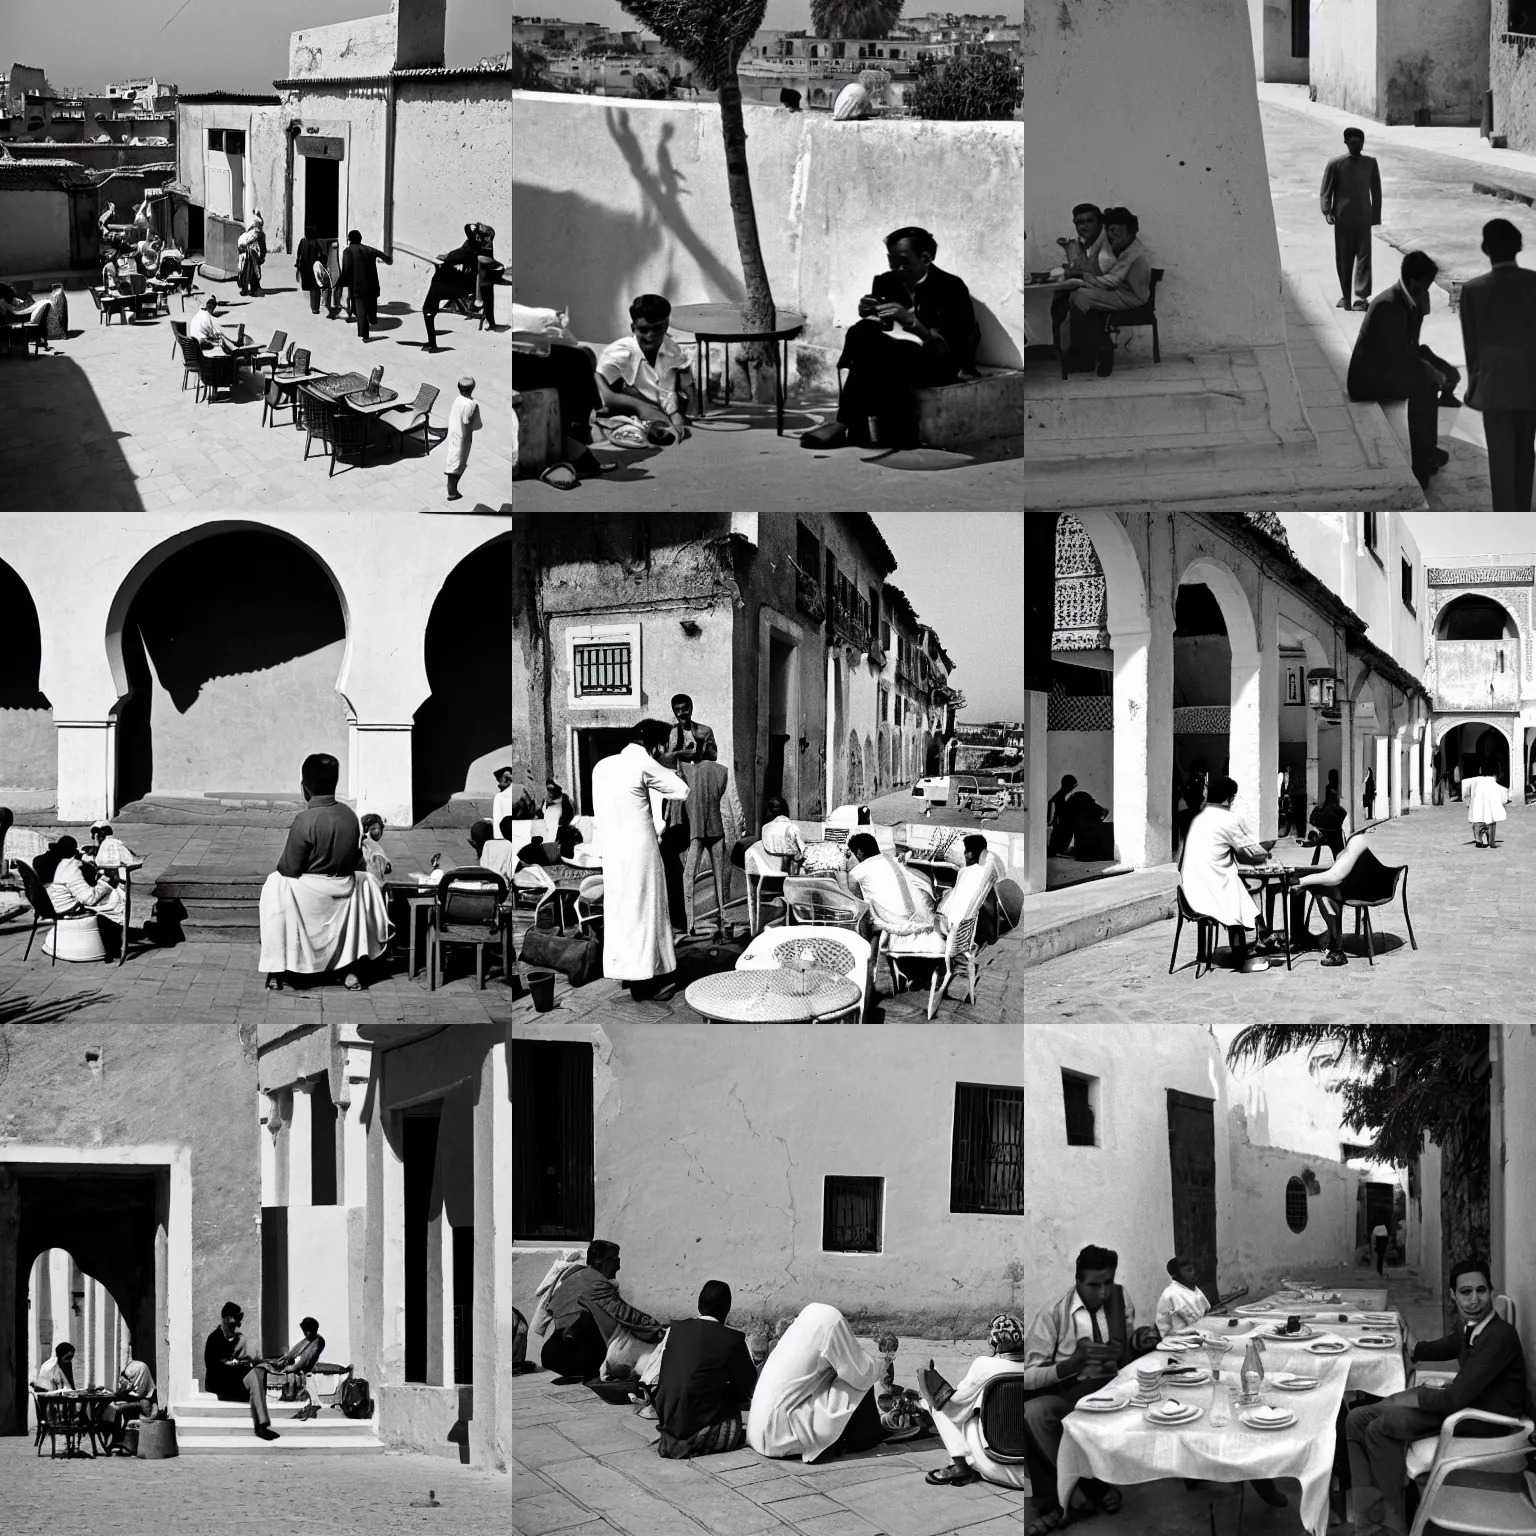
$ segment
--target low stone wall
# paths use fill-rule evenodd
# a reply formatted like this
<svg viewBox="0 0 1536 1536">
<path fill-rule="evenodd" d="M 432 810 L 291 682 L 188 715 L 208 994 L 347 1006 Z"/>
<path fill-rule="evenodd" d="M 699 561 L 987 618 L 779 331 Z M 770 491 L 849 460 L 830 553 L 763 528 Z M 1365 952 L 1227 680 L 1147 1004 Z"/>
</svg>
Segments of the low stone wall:
<svg viewBox="0 0 1536 1536">
<path fill-rule="evenodd" d="M 389 1448 L 414 1450 L 467 1462 L 467 1425 L 472 1416 L 472 1386 L 438 1386 L 416 1383 L 374 1384 L 379 1437 Z"/>
<path fill-rule="evenodd" d="M 805 333 L 792 347 L 791 378 L 836 384 L 831 367 L 874 275 L 887 268 L 883 236 L 906 224 L 927 228 L 938 240 L 937 264 L 967 282 L 982 329 L 980 362 L 1001 367 L 1023 366 L 1023 124 L 1016 122 L 834 122 L 830 117 L 749 104 L 744 107 L 755 212 L 775 303 L 806 315 Z M 658 292 L 675 304 L 742 300 L 744 291 L 727 190 L 718 110 L 714 105 L 513 92 L 513 274 L 520 303 L 569 309 L 572 327 L 581 337 L 613 339 L 629 333 L 628 304 L 638 293 Z"/>
</svg>

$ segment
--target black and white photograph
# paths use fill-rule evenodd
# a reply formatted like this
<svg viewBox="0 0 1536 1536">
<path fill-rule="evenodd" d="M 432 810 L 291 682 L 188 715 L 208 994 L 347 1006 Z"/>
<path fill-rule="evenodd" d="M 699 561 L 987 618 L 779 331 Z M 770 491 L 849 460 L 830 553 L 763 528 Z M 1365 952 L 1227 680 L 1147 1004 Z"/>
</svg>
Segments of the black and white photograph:
<svg viewBox="0 0 1536 1536">
<path fill-rule="evenodd" d="M 514 741 L 536 792 L 514 815 L 514 921 L 525 984 L 511 1015 L 514 1529 L 519 1532 L 885 1532 L 889 1536 L 1017 1536 L 1024 1511 L 1025 1087 L 1020 1011 L 1025 820 L 1021 736 L 1023 515 L 931 516 L 837 513 L 516 520 L 518 667 L 526 669 L 529 716 L 514 715 Z"/>
</svg>

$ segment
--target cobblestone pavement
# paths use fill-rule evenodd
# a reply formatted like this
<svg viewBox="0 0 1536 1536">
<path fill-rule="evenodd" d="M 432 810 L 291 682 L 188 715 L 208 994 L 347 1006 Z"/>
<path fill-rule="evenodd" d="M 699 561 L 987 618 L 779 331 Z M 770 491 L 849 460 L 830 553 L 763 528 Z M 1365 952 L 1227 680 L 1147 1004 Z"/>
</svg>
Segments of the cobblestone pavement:
<svg viewBox="0 0 1536 1536">
<path fill-rule="evenodd" d="M 765 1532 L 794 1532 L 811 1536 L 1020 1536 L 1022 1500 L 1018 1492 L 979 1482 L 957 1489 L 929 1486 L 922 1476 L 948 1459 L 936 1436 L 812 1466 L 793 1460 L 768 1460 L 749 1450 L 679 1462 L 664 1461 L 654 1453 L 655 1424 L 635 1417 L 631 1408 L 606 1404 L 581 1386 L 556 1387 L 548 1372 L 514 1378 L 513 1532 L 518 1536 L 605 1536 L 618 1531 L 630 1536 L 752 1536 Z M 915 1370 L 930 1357 L 947 1380 L 957 1381 L 984 1344 L 903 1339 L 897 1358 L 897 1383 L 915 1386 Z"/>
<path fill-rule="evenodd" d="M 1510 1019 L 1527 1012 L 1530 986 L 1529 936 L 1536 918 L 1536 809 L 1512 803 L 1494 851 L 1475 849 L 1464 804 L 1416 808 L 1405 818 L 1374 824 L 1369 846 L 1384 865 L 1408 865 L 1408 907 L 1419 949 L 1410 948 L 1401 899 L 1373 914 L 1378 949 L 1373 967 L 1346 922 L 1347 967 L 1323 969 L 1319 950 L 1297 957 L 1289 974 L 1280 959 L 1268 972 L 1245 975 L 1223 968 L 1194 978 L 1195 933 L 1187 922 L 1180 940 L 1178 970 L 1168 975 L 1175 923 L 1164 920 L 1022 970 L 1023 1018 L 1028 1020 L 1227 1021 L 1237 1017 L 1300 1022 L 1478 1022 Z M 1307 856 L 1295 848 L 1283 850 L 1288 863 Z M 1313 915 L 1312 930 L 1322 932 L 1322 918 Z"/>
<path fill-rule="evenodd" d="M 182 360 L 173 354 L 170 320 L 184 318 L 178 298 L 154 321 L 100 325 L 88 290 L 67 287 L 71 335 L 23 362 L 13 356 L 0 371 L 0 508 L 156 510 L 184 506 L 322 510 L 354 508 L 508 510 L 511 485 L 510 345 L 508 331 L 476 330 L 477 323 L 455 315 L 439 316 L 442 352 L 426 355 L 419 307 L 427 285 L 405 271 L 382 267 L 379 321 L 366 345 L 344 320 L 310 315 L 307 296 L 292 287 L 292 260 L 275 252 L 266 269 L 274 287 L 262 296 L 242 299 L 234 285 L 201 279 L 199 287 L 220 297 L 220 317 L 246 326 L 247 337 L 266 345 L 280 329 L 325 371 L 368 373 L 383 364 L 383 383 L 409 403 L 422 381 L 439 388 L 433 419 L 442 427 L 462 374 L 474 376 L 482 420 L 460 488 L 464 500 L 447 503 L 440 434 L 427 455 L 414 445 L 403 454 L 375 428 L 366 465 L 329 470 L 329 457 L 313 451 L 304 462 L 304 437 L 286 424 L 263 428 L 262 393 L 243 369 L 233 396 L 197 404 L 193 388 L 182 389 Z M 185 309 L 189 321 L 205 295 L 195 293 Z"/>
<path fill-rule="evenodd" d="M 186 943 L 164 950 L 135 945 L 123 966 L 52 964 L 40 953 L 41 935 L 24 963 L 31 911 L 0 923 L 0 1018 L 52 1012 L 61 1017 L 74 1013 L 93 1022 L 122 1023 L 188 1017 L 252 1026 L 292 1014 L 294 1028 L 315 1020 L 358 1025 L 420 1022 L 501 1022 L 510 1013 L 510 988 L 494 977 L 481 992 L 460 957 L 450 982 L 429 992 L 424 969 L 414 980 L 406 975 L 403 958 L 359 993 L 350 993 L 332 978 L 302 991 L 265 992 L 256 943 Z M 149 825 L 114 822 L 114 832 L 145 860 L 145 868 L 134 876 L 135 921 L 148 914 L 147 894 L 159 873 L 176 864 L 240 869 L 273 867 L 286 839 L 286 828 Z M 386 832 L 384 846 L 397 870 L 424 869 L 437 851 L 448 868 L 472 861 L 462 828 L 424 828 Z M 71 832 L 84 841 L 89 828 L 60 825 L 50 833 Z"/>
<path fill-rule="evenodd" d="M 0 1437 L 0 1487 L 4 1487 L 2 1528 L 11 1536 L 158 1536 L 169 1531 L 194 1536 L 287 1536 L 292 1533 L 451 1531 L 460 1536 L 506 1536 L 512 1493 L 508 1476 L 474 1469 L 437 1456 L 395 1452 L 356 1458 L 334 1455 L 284 1456 L 279 1447 L 262 1456 L 192 1456 L 149 1462 L 121 1457 L 67 1460 L 36 1456 L 29 1436 Z M 411 1509 L 412 1501 L 427 1499 L 432 1490 L 440 1507 Z"/>
</svg>

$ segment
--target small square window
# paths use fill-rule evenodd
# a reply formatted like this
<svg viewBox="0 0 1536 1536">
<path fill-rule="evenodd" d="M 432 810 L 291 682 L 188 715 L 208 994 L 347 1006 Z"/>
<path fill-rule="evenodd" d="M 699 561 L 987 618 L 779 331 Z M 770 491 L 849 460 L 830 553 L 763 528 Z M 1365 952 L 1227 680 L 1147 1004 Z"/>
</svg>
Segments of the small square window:
<svg viewBox="0 0 1536 1536">
<path fill-rule="evenodd" d="M 1062 1069 L 1062 1084 L 1067 1137 L 1067 1144 L 1071 1146 L 1097 1146 L 1095 1103 L 1098 1079 Z"/>
<path fill-rule="evenodd" d="M 1413 591 L 1414 585 L 1413 566 L 1409 560 L 1402 558 L 1401 565 L 1402 603 L 1411 610 L 1413 609 Z"/>
<path fill-rule="evenodd" d="M 843 1176 L 828 1175 L 824 1181 L 823 1252 L 882 1252 L 883 1177 Z"/>
<path fill-rule="evenodd" d="M 207 131 L 208 149 L 215 152 L 222 152 L 224 147 L 224 130 L 211 129 Z"/>
</svg>

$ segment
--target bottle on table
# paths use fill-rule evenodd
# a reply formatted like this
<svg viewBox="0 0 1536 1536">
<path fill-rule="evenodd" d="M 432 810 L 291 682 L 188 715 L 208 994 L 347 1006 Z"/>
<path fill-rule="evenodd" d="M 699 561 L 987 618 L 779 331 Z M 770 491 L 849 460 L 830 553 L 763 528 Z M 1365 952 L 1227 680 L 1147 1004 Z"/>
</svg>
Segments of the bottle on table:
<svg viewBox="0 0 1536 1536">
<path fill-rule="evenodd" d="M 1239 1374 L 1243 1401 L 1252 1402 L 1257 1399 L 1264 1375 L 1263 1368 L 1256 1342 L 1251 1340 L 1246 1348 Z"/>
</svg>

